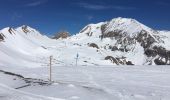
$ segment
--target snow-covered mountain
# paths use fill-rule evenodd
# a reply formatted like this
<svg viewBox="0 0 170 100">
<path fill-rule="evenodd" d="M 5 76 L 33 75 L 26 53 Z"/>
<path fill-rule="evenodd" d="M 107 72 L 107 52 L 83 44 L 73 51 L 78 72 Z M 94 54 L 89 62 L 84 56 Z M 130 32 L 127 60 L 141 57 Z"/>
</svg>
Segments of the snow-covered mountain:
<svg viewBox="0 0 170 100">
<path fill-rule="evenodd" d="M 170 36 L 169 31 L 160 31 L 154 30 L 133 19 L 123 18 L 115 18 L 108 22 L 104 22 L 96 24 L 90 24 L 85 27 L 77 36 L 78 37 L 89 37 L 88 40 L 90 41 L 97 38 L 98 40 L 100 39 L 101 41 L 94 41 L 96 45 L 101 45 L 101 43 L 105 43 L 99 48 L 101 49 L 113 51 L 114 52 L 109 53 L 108 56 L 113 56 L 108 59 L 112 59 L 114 63 L 119 63 L 120 59 L 123 58 L 123 60 L 127 60 L 125 62 L 129 61 L 136 65 L 149 65 L 159 65 L 170 64 L 170 47 L 169 49 L 170 40 L 169 42 Z M 110 39 L 110 42 L 105 42 L 106 39 Z M 116 54 L 113 53 L 117 52 L 116 53 Z M 139 59 L 136 58 L 141 58 Z M 118 61 L 115 60 L 117 59 Z"/>
<path fill-rule="evenodd" d="M 55 66 L 64 65 L 71 66 L 75 65 L 75 59 L 78 54 L 78 65 L 85 66 L 93 65 L 97 66 L 104 65 L 163 65 L 170 64 L 170 31 L 160 31 L 154 30 L 148 27 L 133 19 L 127 18 L 123 18 L 119 17 L 107 22 L 103 22 L 96 24 L 89 24 L 84 28 L 77 34 L 66 39 L 61 39 L 55 40 L 51 39 L 46 36 L 42 35 L 41 33 L 34 29 L 28 26 L 23 26 L 16 28 L 5 28 L 0 31 L 0 66 L 20 66 L 24 64 L 28 67 L 41 67 L 45 65 L 43 64 L 48 62 L 48 58 L 51 54 L 56 59 Z"/>
<path fill-rule="evenodd" d="M 26 26 L 22 26 L 17 28 L 16 29 L 8 27 L 9 28 L 5 28 L 1 30 L 0 31 L 0 35 L 1 39 L 0 44 L 0 65 L 8 66 L 12 65 L 13 66 L 17 66 L 21 64 L 25 64 L 27 65 L 32 63 L 33 62 L 34 62 L 33 58 L 34 56 L 48 52 L 44 47 L 45 43 L 49 43 L 47 42 L 52 40 L 47 37 L 42 35 L 36 30 L 30 27 Z"/>
</svg>

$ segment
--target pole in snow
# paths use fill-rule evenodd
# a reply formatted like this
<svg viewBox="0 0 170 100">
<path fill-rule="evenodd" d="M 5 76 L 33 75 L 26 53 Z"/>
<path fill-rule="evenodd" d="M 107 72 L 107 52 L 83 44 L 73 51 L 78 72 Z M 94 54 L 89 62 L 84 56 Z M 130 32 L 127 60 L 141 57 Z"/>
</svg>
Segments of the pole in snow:
<svg viewBox="0 0 170 100">
<path fill-rule="evenodd" d="M 78 57 L 79 59 L 79 54 L 77 52 L 76 59 L 76 65 L 77 67 Z"/>
<path fill-rule="evenodd" d="M 52 80 L 52 62 L 53 56 L 50 56 L 50 66 L 49 75 L 49 79 L 51 83 Z"/>
</svg>

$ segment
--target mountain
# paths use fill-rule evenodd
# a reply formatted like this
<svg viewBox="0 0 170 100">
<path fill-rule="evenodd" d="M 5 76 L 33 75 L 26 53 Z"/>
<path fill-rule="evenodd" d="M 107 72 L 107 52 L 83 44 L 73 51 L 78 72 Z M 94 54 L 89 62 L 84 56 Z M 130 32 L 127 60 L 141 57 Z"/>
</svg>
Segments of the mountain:
<svg viewBox="0 0 170 100">
<path fill-rule="evenodd" d="M 160 31 L 152 29 L 133 19 L 128 18 L 124 18 L 118 17 L 120 18 L 115 18 L 110 21 L 97 23 L 98 24 L 90 24 L 86 26 L 77 34 L 67 38 L 61 38 L 56 40 L 48 38 L 48 37 L 43 35 L 38 31 L 28 26 L 24 25 L 20 27 L 16 28 L 10 28 L 10 27 L 0 30 L 0 65 L 5 67 L 14 66 L 18 66 L 22 67 L 23 65 L 27 67 L 41 67 L 46 66 L 49 61 L 49 56 L 53 55 L 53 57 L 55 60 L 53 64 L 56 66 L 72 66 L 76 65 L 76 59 L 78 59 L 78 65 L 85 66 L 120 65 L 166 65 L 170 64 L 170 31 Z"/>
<path fill-rule="evenodd" d="M 102 43 L 106 43 L 102 41 L 105 41 L 107 39 L 111 39 L 111 42 L 105 44 L 100 47 L 106 49 L 104 50 L 109 50 L 109 49 L 114 52 L 120 52 L 117 54 L 112 56 L 118 57 L 119 60 L 121 57 L 126 58 L 133 62 L 135 64 L 148 64 L 152 65 L 155 64 L 159 65 L 166 64 L 170 64 L 170 59 L 169 61 L 170 56 L 169 49 L 170 51 L 169 44 L 170 44 L 169 40 L 170 36 L 168 31 L 160 31 L 154 30 L 133 19 L 123 18 L 115 18 L 108 22 L 101 23 L 95 24 L 90 24 L 83 28 L 78 35 L 78 37 L 82 35 L 86 35 L 83 37 L 86 37 L 97 38 L 102 40 L 99 42 L 94 42 L 99 45 Z M 136 58 L 140 58 L 141 59 L 137 60 L 136 59 Z M 112 58 L 109 59 L 113 59 L 113 57 Z M 123 54 L 124 56 L 121 55 Z"/>
<path fill-rule="evenodd" d="M 67 38 L 71 36 L 69 32 L 65 31 L 62 31 L 57 33 L 51 38 L 56 39 L 61 39 L 59 38 L 63 39 Z"/>
<path fill-rule="evenodd" d="M 0 61 L 0 65 L 7 66 L 17 66 L 25 65 L 29 66 L 33 61 L 34 63 L 33 56 L 37 55 L 42 54 L 45 52 L 49 52 L 45 49 L 44 45 L 50 41 L 52 40 L 47 37 L 42 35 L 36 30 L 28 26 L 24 26 L 26 25 L 16 28 L 10 28 L 10 27 L 0 30 L 1 38 L 2 36 L 0 43 L 0 56 L 1 54 Z"/>
</svg>

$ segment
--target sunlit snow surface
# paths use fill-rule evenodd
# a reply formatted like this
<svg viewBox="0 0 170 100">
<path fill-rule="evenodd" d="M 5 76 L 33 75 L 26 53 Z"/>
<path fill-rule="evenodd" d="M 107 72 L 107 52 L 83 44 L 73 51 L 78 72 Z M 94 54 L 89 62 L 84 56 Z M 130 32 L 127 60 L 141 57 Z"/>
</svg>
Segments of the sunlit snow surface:
<svg viewBox="0 0 170 100">
<path fill-rule="evenodd" d="M 170 87 L 169 83 L 170 77 L 170 70 L 169 66 L 119 66 L 121 67 L 113 66 L 108 66 L 96 67 L 92 66 L 86 67 L 65 67 L 53 66 L 52 77 L 54 84 L 41 86 L 42 85 L 33 84 L 27 87 L 16 90 L 19 91 L 23 91 L 28 93 L 41 96 L 40 95 L 47 97 L 60 98 L 67 100 L 169 100 L 170 96 Z M 45 68 L 20 68 L 10 69 L 10 71 L 20 74 L 28 78 L 35 78 L 39 79 L 48 80 L 48 68 L 44 67 Z M 0 74 L 1 75 L 0 80 L 1 84 L 4 84 L 12 88 L 16 88 L 21 86 L 25 84 L 22 80 L 19 79 L 13 80 L 13 76 L 5 75 L 1 73 Z M 5 92 L 10 89 L 8 89 L 4 91 L 4 87 L 0 87 L 0 99 L 4 95 L 14 96 L 10 94 L 12 90 L 9 92 Z M 12 99 L 2 99 L 5 100 L 14 100 Z M 33 99 L 23 99 L 26 100 L 35 100 Z M 19 98 L 18 100 L 24 100 Z M 32 95 L 27 95 L 32 97 Z"/>
</svg>

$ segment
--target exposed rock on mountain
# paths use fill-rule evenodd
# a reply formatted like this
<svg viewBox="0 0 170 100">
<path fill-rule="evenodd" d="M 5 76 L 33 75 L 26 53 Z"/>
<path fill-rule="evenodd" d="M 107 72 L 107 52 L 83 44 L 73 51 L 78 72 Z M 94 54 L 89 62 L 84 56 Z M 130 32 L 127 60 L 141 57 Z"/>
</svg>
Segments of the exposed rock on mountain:
<svg viewBox="0 0 170 100">
<path fill-rule="evenodd" d="M 62 31 L 64 32 L 59 32 L 56 34 L 55 35 L 53 38 L 54 39 L 59 39 L 60 38 L 65 39 L 71 36 L 69 32 L 68 32 Z"/>
<path fill-rule="evenodd" d="M 4 40 L 4 36 L 1 32 L 0 37 L 0 41 L 3 41 Z"/>
<path fill-rule="evenodd" d="M 24 25 L 21 27 L 24 33 L 26 33 L 30 32 L 30 29 L 29 31 L 28 26 Z"/>
<path fill-rule="evenodd" d="M 89 47 L 91 47 L 99 49 L 98 45 L 94 43 L 88 43 Z"/>
</svg>

